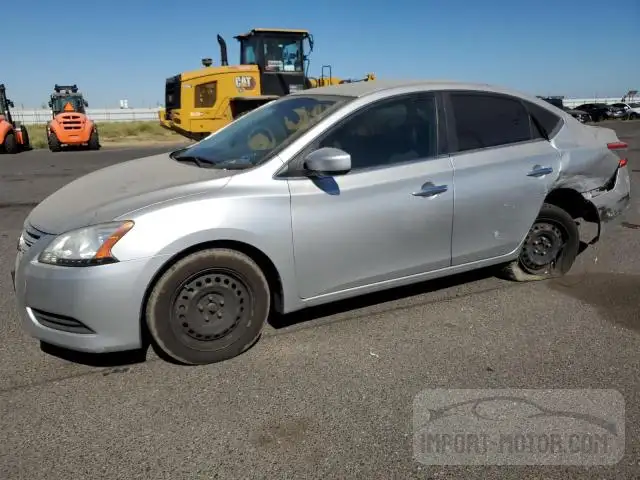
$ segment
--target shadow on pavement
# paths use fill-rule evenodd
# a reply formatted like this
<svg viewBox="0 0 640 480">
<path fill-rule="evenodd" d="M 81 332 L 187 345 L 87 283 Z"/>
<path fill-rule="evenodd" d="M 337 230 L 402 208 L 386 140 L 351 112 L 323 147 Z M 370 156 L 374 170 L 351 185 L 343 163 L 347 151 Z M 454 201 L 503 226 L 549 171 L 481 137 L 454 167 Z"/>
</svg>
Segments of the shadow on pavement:
<svg viewBox="0 0 640 480">
<path fill-rule="evenodd" d="M 595 308 L 603 319 L 620 326 L 631 330 L 640 331 L 640 302 L 638 298 L 638 292 L 640 292 L 640 275 L 616 273 L 593 272 L 585 274 L 569 275 L 561 278 L 550 280 L 547 285 L 553 290 L 571 297 Z"/>
<path fill-rule="evenodd" d="M 450 288 L 496 276 L 497 267 L 489 267 L 473 271 L 427 281 L 412 285 L 364 295 L 350 299 L 338 301 L 334 303 L 309 308 L 289 314 L 281 315 L 274 314 L 269 320 L 270 325 L 277 330 L 320 318 L 380 304 Z"/>
<path fill-rule="evenodd" d="M 147 354 L 148 346 L 142 349 L 130 351 L 109 353 L 95 354 L 73 351 L 42 342 L 40 342 L 40 347 L 43 352 L 66 361 L 93 367 L 121 367 L 145 362 Z"/>
</svg>

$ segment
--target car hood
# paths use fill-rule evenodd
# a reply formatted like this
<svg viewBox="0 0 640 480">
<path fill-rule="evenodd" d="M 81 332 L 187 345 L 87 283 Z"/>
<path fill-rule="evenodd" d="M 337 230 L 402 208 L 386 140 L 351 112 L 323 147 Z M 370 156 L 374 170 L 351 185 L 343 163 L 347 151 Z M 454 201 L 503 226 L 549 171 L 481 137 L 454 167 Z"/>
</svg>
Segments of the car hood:
<svg viewBox="0 0 640 480">
<path fill-rule="evenodd" d="M 587 112 L 583 110 L 571 109 L 566 109 L 567 113 L 572 114 L 584 115 L 588 115 L 588 112 Z"/>
<path fill-rule="evenodd" d="M 53 193 L 33 209 L 25 222 L 45 233 L 56 234 L 93 224 L 109 221 L 121 216 L 149 205 L 172 200 L 176 198 L 205 192 L 224 187 L 237 171 L 201 168 L 188 164 L 176 162 L 167 153 L 124 162 L 98 170 L 75 180 Z"/>
</svg>

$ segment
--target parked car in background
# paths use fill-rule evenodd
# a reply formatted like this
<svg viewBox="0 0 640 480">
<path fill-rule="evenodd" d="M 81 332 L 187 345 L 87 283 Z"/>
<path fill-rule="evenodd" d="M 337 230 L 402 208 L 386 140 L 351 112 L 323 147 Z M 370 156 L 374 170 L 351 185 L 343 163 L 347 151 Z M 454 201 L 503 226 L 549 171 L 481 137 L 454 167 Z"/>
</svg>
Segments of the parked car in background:
<svg viewBox="0 0 640 480">
<path fill-rule="evenodd" d="M 597 122 L 611 118 L 610 110 L 609 106 L 605 104 L 595 103 L 589 103 L 587 104 L 583 104 L 577 107 L 576 106 L 576 110 L 587 112 L 593 121 Z"/>
<path fill-rule="evenodd" d="M 582 123 L 584 123 L 592 121 L 592 119 L 588 112 L 580 110 L 574 109 L 572 109 L 568 107 L 564 107 L 564 111 L 566 112 L 576 119 Z"/>
<path fill-rule="evenodd" d="M 628 115 L 626 109 L 625 109 L 621 107 L 615 106 L 615 104 L 610 104 L 612 105 L 608 105 L 609 113 L 609 118 L 614 119 L 623 119 L 627 117 Z"/>
<path fill-rule="evenodd" d="M 563 101 L 563 97 L 557 97 L 559 96 L 551 97 L 547 97 L 539 96 L 536 98 L 539 98 L 564 111 L 568 113 L 582 123 L 586 122 L 591 121 L 591 117 L 587 112 L 570 108 L 565 106 Z"/>
<path fill-rule="evenodd" d="M 624 110 L 624 117 L 629 119 L 640 118 L 640 103 L 616 103 L 611 106 Z"/>
<path fill-rule="evenodd" d="M 621 220 L 630 203 L 630 178 L 624 153 L 627 147 L 611 129 L 582 125 L 568 114 L 539 99 L 497 87 L 464 83 L 417 81 L 352 83 L 298 91 L 259 107 L 197 143 L 175 151 L 109 166 L 73 181 L 51 195 L 29 213 L 20 236 L 13 277 L 18 309 L 27 331 L 41 341 L 74 350 L 102 352 L 140 348 L 146 337 L 169 357 L 186 364 L 206 364 L 235 357 L 254 345 L 270 316 L 490 266 L 516 281 L 544 280 L 567 274 L 581 249 L 577 219 L 597 224 L 596 242 L 611 223 Z"/>
</svg>

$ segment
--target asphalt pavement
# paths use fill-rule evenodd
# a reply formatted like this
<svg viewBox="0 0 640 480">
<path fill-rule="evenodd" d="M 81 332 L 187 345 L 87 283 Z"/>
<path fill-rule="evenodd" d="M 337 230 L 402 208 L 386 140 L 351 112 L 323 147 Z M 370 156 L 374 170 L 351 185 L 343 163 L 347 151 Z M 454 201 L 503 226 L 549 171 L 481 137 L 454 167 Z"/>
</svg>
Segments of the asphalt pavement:
<svg viewBox="0 0 640 480">
<path fill-rule="evenodd" d="M 33 206 L 54 190 L 77 177 L 111 163 L 168 150 L 166 146 L 157 149 L 107 149 L 97 152 L 29 152 L 0 160 L 0 479 L 74 479 L 347 478 L 517 479 L 534 478 L 640 478 L 640 228 L 640 202 L 636 188 L 626 224 L 607 232 L 603 241 L 583 253 L 567 278 L 523 285 L 500 280 L 483 271 L 375 295 L 274 320 L 258 343 L 241 357 L 210 366 L 182 367 L 158 359 L 152 351 L 99 357 L 46 350 L 22 331 L 16 313 L 9 274 L 23 220 Z M 412 403 L 417 393 L 430 388 L 532 388 L 617 389 L 626 400 L 626 456 L 613 467 L 455 467 L 423 465 L 413 459 Z M 635 184 L 640 181 L 640 123 L 616 124 L 619 136 L 631 143 L 630 166 Z"/>
</svg>

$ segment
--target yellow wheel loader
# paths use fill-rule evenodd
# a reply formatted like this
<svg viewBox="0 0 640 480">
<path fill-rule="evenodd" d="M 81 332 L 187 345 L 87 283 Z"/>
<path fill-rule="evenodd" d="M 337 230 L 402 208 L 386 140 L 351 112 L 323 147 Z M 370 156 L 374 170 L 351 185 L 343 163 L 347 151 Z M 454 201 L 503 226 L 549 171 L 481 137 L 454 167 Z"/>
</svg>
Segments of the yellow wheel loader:
<svg viewBox="0 0 640 480">
<path fill-rule="evenodd" d="M 166 79 L 165 88 L 165 107 L 159 111 L 159 119 L 162 126 L 193 140 L 199 140 L 218 130 L 240 116 L 268 102 L 298 90 L 350 82 L 375 80 L 375 75 L 371 72 L 359 80 L 333 78 L 330 64 L 322 66 L 320 77 L 308 77 L 309 55 L 313 50 L 313 37 L 307 30 L 256 28 L 247 33 L 233 37 L 240 42 L 240 61 L 238 65 L 228 65 L 226 41 L 217 35 L 221 56 L 221 66 L 214 66 L 210 58 L 202 59 L 203 68 L 182 73 Z"/>
</svg>

